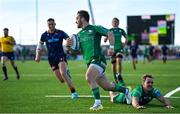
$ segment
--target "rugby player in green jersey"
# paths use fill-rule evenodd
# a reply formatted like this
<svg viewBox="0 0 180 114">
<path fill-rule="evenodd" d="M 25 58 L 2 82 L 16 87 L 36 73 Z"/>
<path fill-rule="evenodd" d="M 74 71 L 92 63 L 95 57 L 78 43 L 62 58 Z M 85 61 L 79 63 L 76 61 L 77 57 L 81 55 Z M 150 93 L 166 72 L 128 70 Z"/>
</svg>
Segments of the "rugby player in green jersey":
<svg viewBox="0 0 180 114">
<path fill-rule="evenodd" d="M 115 17 L 114 19 L 113 17 L 112 24 L 112 29 L 111 27 L 110 31 L 113 32 L 115 40 L 114 41 L 114 52 L 112 56 L 111 55 L 111 60 L 113 71 L 114 78 L 116 83 L 121 82 L 119 83 L 124 83 L 123 85 L 125 85 L 124 80 L 123 82 L 122 73 L 122 68 L 123 52 L 123 48 L 124 46 L 122 45 L 126 45 L 128 41 L 127 36 L 127 35 L 123 29 L 119 28 L 119 19 Z M 125 44 L 123 44 L 121 40 L 122 39 L 122 35 L 125 39 Z M 105 43 L 107 39 L 106 37 L 105 41 Z"/>
<path fill-rule="evenodd" d="M 147 45 L 146 47 L 145 45 L 143 52 L 144 57 L 143 62 L 144 64 L 146 60 L 147 58 L 147 62 L 149 62 L 149 58 Z"/>
<path fill-rule="evenodd" d="M 106 62 L 106 60 L 104 56 L 101 51 L 101 44 L 100 46 L 101 40 L 101 36 L 107 36 L 111 46 L 108 50 L 109 55 L 112 55 L 113 51 L 113 47 L 112 46 L 114 42 L 114 37 L 112 32 L 111 32 L 107 29 L 101 26 L 91 25 L 89 23 L 89 16 L 88 12 L 84 10 L 81 10 L 77 12 L 76 23 L 78 28 L 82 28 L 78 34 L 80 43 L 80 48 L 83 56 L 88 68 L 87 67 L 86 75 L 86 79 L 89 85 L 92 90 L 93 96 L 94 94 L 95 102 L 94 104 L 91 108 L 90 106 L 90 110 L 99 110 L 103 109 L 103 108 L 102 104 L 101 106 L 100 93 L 98 85 L 104 89 L 106 91 L 115 91 L 125 93 L 125 96 L 128 103 L 132 102 L 131 101 L 131 95 L 129 89 L 124 87 L 117 84 L 111 84 L 107 78 L 105 74 Z M 69 47 L 72 45 L 72 39 L 67 39 L 67 41 L 66 46 Z M 73 51 L 68 48 L 69 52 L 73 53 Z"/>
<path fill-rule="evenodd" d="M 152 75 L 149 75 L 147 74 L 143 76 L 142 80 L 142 84 L 137 86 L 135 89 L 133 89 L 131 96 L 132 94 L 132 106 L 137 109 L 144 109 L 145 107 L 144 105 L 148 104 L 153 98 L 155 98 L 159 100 L 159 101 L 163 103 L 166 108 L 175 108 L 171 105 L 170 101 L 164 98 L 158 89 L 154 88 L 153 87 L 153 83 L 154 81 Z M 116 103 L 126 103 L 125 99 L 124 95 L 125 97 L 124 93 L 110 92 L 110 98 L 111 102 Z"/>
</svg>

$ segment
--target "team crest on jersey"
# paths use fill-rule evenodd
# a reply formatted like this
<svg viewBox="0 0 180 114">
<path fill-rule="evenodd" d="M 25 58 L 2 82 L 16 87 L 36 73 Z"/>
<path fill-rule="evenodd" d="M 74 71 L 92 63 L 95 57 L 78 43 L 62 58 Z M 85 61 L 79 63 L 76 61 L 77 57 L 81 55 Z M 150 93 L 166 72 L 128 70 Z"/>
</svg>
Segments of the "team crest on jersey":
<svg viewBox="0 0 180 114">
<path fill-rule="evenodd" d="M 94 31 L 92 30 L 88 30 L 89 33 L 92 33 Z"/>
</svg>

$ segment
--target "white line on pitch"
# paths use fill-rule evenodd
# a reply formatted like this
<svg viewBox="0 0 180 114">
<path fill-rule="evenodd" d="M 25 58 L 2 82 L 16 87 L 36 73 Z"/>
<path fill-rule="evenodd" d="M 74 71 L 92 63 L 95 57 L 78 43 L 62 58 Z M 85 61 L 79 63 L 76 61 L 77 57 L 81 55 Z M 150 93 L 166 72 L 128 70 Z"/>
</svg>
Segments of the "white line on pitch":
<svg viewBox="0 0 180 114">
<path fill-rule="evenodd" d="M 167 98 L 171 96 L 177 92 L 180 91 L 180 87 L 179 87 L 175 89 L 166 94 L 164 97 L 168 97 Z"/>
<path fill-rule="evenodd" d="M 47 95 L 44 97 L 49 97 L 56 98 L 58 97 L 63 98 L 67 98 L 72 96 L 69 95 Z M 77 97 L 84 98 L 90 98 L 94 96 L 90 95 L 80 95 Z M 109 98 L 109 96 L 101 95 L 102 98 Z"/>
<path fill-rule="evenodd" d="M 51 98 L 70 98 L 72 96 L 68 95 L 47 95 L 44 97 Z M 92 98 L 94 96 L 90 95 L 80 95 L 77 97 L 82 98 Z M 180 97 L 166 97 L 165 95 L 166 98 L 179 99 Z M 103 98 L 109 98 L 109 96 L 103 95 L 100 96 Z"/>
</svg>

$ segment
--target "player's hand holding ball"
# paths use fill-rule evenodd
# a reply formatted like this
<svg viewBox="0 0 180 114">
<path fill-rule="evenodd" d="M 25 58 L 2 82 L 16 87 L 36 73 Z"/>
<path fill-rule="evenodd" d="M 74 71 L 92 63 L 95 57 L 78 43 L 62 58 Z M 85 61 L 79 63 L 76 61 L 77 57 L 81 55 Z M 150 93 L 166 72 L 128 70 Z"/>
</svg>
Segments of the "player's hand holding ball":
<svg viewBox="0 0 180 114">
<path fill-rule="evenodd" d="M 77 54 L 79 52 L 80 48 L 80 43 L 79 38 L 76 34 L 72 34 L 74 35 L 70 35 L 72 36 L 66 40 L 67 53 L 72 54 Z"/>
<path fill-rule="evenodd" d="M 68 39 L 67 37 L 66 43 L 66 47 L 71 47 L 72 45 L 73 40 L 72 42 L 73 39 L 69 38 Z"/>
</svg>

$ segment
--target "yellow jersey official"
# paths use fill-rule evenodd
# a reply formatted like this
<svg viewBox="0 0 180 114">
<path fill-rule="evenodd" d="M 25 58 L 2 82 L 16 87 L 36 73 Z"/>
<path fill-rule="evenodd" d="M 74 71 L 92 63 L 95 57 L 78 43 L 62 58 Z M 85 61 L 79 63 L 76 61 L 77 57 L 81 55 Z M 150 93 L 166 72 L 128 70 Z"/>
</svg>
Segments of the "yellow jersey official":
<svg viewBox="0 0 180 114">
<path fill-rule="evenodd" d="M 9 30 L 8 28 L 4 28 L 3 30 L 4 34 L 4 36 L 0 38 L 0 49 L 2 53 L 1 59 L 2 61 L 1 60 L 2 66 L 2 70 L 4 74 L 4 79 L 2 80 L 6 81 L 4 80 L 8 80 L 7 69 L 6 64 L 6 60 L 9 59 L 11 64 L 13 67 L 16 73 L 16 78 L 19 79 L 20 77 L 17 67 L 14 61 L 15 58 L 13 49 L 15 44 L 15 41 L 13 37 L 8 35 L 9 31 Z"/>
<path fill-rule="evenodd" d="M 0 43 L 1 51 L 6 53 L 7 52 L 13 52 L 13 48 L 15 44 L 15 41 L 13 37 L 11 36 L 7 36 L 5 37 L 6 36 L 0 38 Z"/>
</svg>

